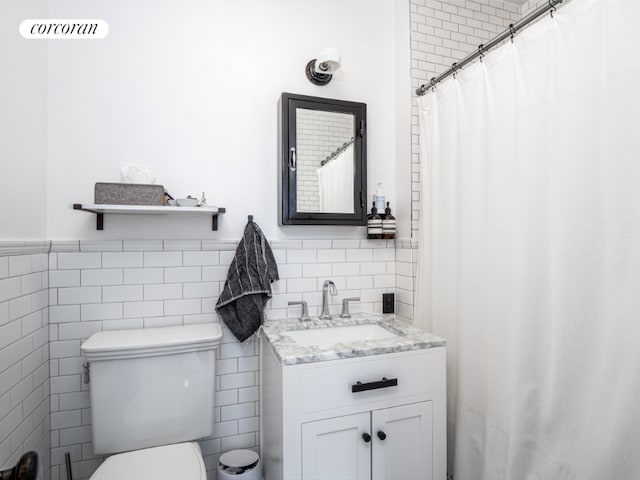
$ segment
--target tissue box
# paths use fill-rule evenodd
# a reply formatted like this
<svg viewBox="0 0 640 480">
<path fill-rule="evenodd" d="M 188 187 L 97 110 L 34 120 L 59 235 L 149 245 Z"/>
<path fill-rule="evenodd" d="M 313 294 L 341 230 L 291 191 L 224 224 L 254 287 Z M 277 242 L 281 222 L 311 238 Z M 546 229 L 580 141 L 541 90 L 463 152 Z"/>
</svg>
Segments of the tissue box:
<svg viewBox="0 0 640 480">
<path fill-rule="evenodd" d="M 140 184 L 108 183 L 96 183 L 94 191 L 94 204 L 101 204 L 124 205 L 151 205 L 160 206 L 164 205 L 164 194 L 165 190 L 162 185 Z"/>
</svg>

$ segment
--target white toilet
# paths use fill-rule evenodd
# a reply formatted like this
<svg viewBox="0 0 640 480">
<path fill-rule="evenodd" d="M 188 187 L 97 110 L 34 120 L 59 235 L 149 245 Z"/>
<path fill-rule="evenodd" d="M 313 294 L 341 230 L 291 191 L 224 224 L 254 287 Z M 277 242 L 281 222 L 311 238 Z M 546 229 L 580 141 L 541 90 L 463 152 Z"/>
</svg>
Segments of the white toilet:
<svg viewBox="0 0 640 480">
<path fill-rule="evenodd" d="M 81 349 L 89 364 L 93 449 L 96 454 L 113 454 L 94 473 L 91 480 L 147 480 L 163 478 L 174 478 L 182 480 L 206 480 L 206 471 L 201 451 L 195 440 L 212 435 L 214 425 L 215 356 L 222 334 L 219 323 L 137 330 L 98 332 L 83 343 Z"/>
</svg>

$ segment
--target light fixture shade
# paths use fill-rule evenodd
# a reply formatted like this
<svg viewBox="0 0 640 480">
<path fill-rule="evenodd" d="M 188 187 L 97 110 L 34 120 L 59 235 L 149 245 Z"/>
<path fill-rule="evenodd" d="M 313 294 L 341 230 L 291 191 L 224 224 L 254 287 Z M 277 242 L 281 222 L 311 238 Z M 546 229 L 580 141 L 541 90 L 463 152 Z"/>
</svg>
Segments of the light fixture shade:
<svg viewBox="0 0 640 480">
<path fill-rule="evenodd" d="M 316 60 L 314 67 L 315 72 L 325 74 L 332 74 L 340 68 L 341 64 L 341 60 L 340 55 L 337 49 L 332 47 L 324 47 L 321 51 Z"/>
</svg>

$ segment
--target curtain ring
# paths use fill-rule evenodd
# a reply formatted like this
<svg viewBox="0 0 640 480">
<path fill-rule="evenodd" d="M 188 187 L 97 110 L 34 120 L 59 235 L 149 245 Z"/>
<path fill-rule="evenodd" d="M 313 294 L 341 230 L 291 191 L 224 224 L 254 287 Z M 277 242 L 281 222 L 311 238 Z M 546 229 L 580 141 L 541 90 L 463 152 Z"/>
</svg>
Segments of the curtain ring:
<svg viewBox="0 0 640 480">
<path fill-rule="evenodd" d="M 556 10 L 556 2 L 555 2 L 552 0 L 548 0 L 548 3 L 550 7 L 550 14 L 551 18 L 554 18 L 554 14 Z"/>
<path fill-rule="evenodd" d="M 480 44 L 478 48 L 479 54 L 479 55 L 480 62 L 484 62 L 483 61 L 485 51 L 484 48 L 484 44 Z"/>
<path fill-rule="evenodd" d="M 510 37 L 512 44 L 514 41 L 514 37 L 516 33 L 516 29 L 514 27 L 513 23 L 509 25 L 509 29 L 511 33 Z"/>
<path fill-rule="evenodd" d="M 453 72 L 452 73 L 453 78 L 455 79 L 457 74 L 457 65 L 459 65 L 455 62 L 454 62 L 451 67 Z"/>
</svg>

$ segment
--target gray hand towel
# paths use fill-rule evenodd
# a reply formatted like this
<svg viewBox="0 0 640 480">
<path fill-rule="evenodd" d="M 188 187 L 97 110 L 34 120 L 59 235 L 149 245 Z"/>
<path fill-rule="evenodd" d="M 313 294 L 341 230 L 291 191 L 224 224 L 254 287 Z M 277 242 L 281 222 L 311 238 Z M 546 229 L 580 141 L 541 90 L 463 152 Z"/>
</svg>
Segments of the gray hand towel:
<svg viewBox="0 0 640 480">
<path fill-rule="evenodd" d="M 264 307 L 271 295 L 271 283 L 279 279 L 277 265 L 269 244 L 261 230 L 255 222 L 249 221 L 245 228 L 243 236 L 238 246 L 233 260 L 229 268 L 226 281 L 216 306 L 216 310 L 226 324 L 239 341 L 244 341 L 258 330 L 264 319 Z"/>
</svg>

